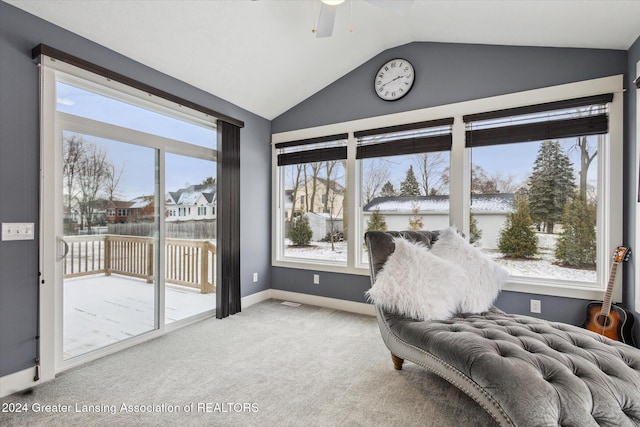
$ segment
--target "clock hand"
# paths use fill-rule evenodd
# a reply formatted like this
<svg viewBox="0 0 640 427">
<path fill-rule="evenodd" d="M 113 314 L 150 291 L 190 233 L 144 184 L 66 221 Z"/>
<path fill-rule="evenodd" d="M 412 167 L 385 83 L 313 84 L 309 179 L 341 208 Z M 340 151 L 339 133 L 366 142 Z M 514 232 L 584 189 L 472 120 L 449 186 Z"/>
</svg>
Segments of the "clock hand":
<svg viewBox="0 0 640 427">
<path fill-rule="evenodd" d="M 382 87 L 386 86 L 386 85 L 391 83 L 401 78 L 406 77 L 405 75 L 400 75 L 402 76 L 398 76 L 386 83 L 381 86 Z"/>
</svg>

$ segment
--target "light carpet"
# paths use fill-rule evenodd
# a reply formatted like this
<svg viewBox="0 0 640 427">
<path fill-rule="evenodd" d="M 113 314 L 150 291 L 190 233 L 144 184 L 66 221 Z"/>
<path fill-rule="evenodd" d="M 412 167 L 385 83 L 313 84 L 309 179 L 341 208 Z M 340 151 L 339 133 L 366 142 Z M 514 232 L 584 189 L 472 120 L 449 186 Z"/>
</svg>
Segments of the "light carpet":
<svg viewBox="0 0 640 427">
<path fill-rule="evenodd" d="M 62 373 L 54 380 L 39 386 L 31 393 L 8 396 L 0 400 L 0 410 L 20 407 L 28 412 L 0 412 L 0 426 L 11 426 L 285 426 L 492 426 L 494 422 L 475 402 L 449 384 L 417 365 L 407 362 L 402 371 L 394 370 L 374 317 L 305 305 L 290 307 L 274 299 L 246 308 L 240 313 L 222 320 L 213 318 L 185 327 L 153 340 Z"/>
</svg>

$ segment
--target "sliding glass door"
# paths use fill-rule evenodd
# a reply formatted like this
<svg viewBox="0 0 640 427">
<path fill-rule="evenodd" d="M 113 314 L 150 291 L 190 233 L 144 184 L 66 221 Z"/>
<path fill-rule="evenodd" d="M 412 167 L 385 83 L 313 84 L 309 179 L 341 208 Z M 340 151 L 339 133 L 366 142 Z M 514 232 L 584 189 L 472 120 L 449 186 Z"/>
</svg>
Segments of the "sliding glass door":
<svg viewBox="0 0 640 427">
<path fill-rule="evenodd" d="M 172 327 L 214 314 L 216 285 L 217 160 L 215 119 L 176 105 L 160 105 L 148 100 L 149 94 L 140 94 L 95 76 L 86 76 L 90 80 L 47 69 L 44 81 L 44 116 L 42 210 L 43 268 L 54 272 L 55 289 L 41 316 L 55 319 L 54 334 L 55 364 L 58 371 L 157 335 Z M 55 314 L 46 313 L 50 306 Z"/>
<path fill-rule="evenodd" d="M 165 238 L 165 323 L 170 323 L 205 312 L 215 306 L 215 287 L 217 200 L 216 162 L 171 153 L 167 153 L 165 157 L 166 195 Z"/>
<path fill-rule="evenodd" d="M 64 251 L 62 259 L 63 301 L 63 357 L 68 359 L 156 329 L 157 271 L 159 227 L 158 208 L 158 150 L 75 132 L 64 131 L 62 135 L 63 175 L 62 179 L 63 211 L 58 217 L 62 222 Z"/>
</svg>

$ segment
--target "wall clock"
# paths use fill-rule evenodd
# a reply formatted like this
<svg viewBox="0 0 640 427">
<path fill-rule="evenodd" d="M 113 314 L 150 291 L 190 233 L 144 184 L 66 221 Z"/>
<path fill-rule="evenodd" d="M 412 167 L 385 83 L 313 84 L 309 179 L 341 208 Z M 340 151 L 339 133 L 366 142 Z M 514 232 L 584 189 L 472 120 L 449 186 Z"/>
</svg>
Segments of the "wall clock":
<svg viewBox="0 0 640 427">
<path fill-rule="evenodd" d="M 388 101 L 394 101 L 399 99 L 406 95 L 411 89 L 413 85 L 415 77 L 414 69 L 411 63 L 404 59 L 397 58 L 389 61 L 382 65 L 376 74 L 374 81 L 374 88 L 377 95 L 382 99 Z"/>
</svg>

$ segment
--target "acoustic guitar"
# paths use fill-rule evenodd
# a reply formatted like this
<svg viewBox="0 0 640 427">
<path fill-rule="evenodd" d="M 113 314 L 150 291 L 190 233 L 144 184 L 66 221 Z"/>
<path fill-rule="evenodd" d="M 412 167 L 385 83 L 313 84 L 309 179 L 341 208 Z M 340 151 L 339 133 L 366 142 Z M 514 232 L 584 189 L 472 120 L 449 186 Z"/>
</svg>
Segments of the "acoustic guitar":
<svg viewBox="0 0 640 427">
<path fill-rule="evenodd" d="M 582 327 L 612 339 L 635 346 L 632 331 L 634 320 L 634 315 L 622 308 L 612 304 L 612 297 L 618 265 L 624 261 L 628 261 L 630 254 L 630 249 L 623 246 L 619 246 L 614 253 L 612 265 L 608 283 L 603 302 L 592 302 L 587 305 L 587 315 L 584 323 Z"/>
</svg>

